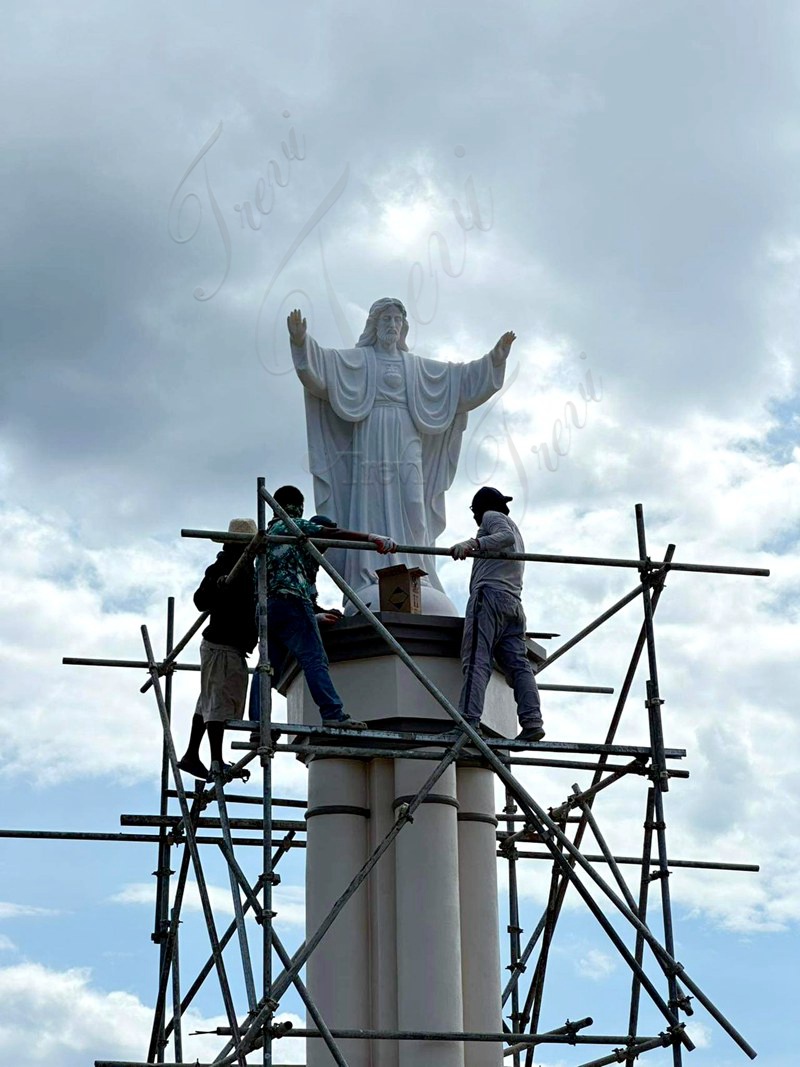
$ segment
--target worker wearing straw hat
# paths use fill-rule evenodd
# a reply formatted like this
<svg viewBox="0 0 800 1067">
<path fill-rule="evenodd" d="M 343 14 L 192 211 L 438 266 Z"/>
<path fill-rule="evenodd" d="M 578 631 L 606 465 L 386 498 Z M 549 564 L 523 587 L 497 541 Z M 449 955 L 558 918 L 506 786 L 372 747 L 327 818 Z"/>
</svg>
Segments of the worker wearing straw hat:
<svg viewBox="0 0 800 1067">
<path fill-rule="evenodd" d="M 201 691 L 192 721 L 188 746 L 178 765 L 180 769 L 200 779 L 207 779 L 210 773 L 200 759 L 199 748 L 204 735 L 208 735 L 212 771 L 226 769 L 221 755 L 226 720 L 243 718 L 248 680 L 246 655 L 254 649 L 257 641 L 255 581 L 253 562 L 245 562 L 228 583 L 227 578 L 247 547 L 246 542 L 227 542 L 206 571 L 203 580 L 194 595 L 195 606 L 201 611 L 210 611 L 209 625 L 203 630 L 200 649 L 201 669 Z M 228 533 L 255 535 L 258 527 L 252 519 L 231 519 Z"/>
</svg>

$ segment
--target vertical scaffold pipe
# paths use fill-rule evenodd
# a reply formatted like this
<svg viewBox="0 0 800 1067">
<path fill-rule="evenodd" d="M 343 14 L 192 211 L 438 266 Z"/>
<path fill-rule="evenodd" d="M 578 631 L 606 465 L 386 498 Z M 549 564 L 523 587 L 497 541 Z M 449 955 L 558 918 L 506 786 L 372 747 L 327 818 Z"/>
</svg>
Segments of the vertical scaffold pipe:
<svg viewBox="0 0 800 1067">
<path fill-rule="evenodd" d="M 170 847 L 167 837 L 167 826 L 160 826 L 159 834 L 158 857 L 156 875 L 157 880 L 156 887 L 155 925 L 153 938 L 160 946 L 159 963 L 159 975 L 163 972 L 167 958 L 167 946 L 169 926 L 169 889 L 171 872 L 170 867 Z M 166 740 L 162 746 L 162 756 L 159 811 L 162 817 L 166 816 L 168 808 L 168 794 L 170 770 Z M 174 597 L 169 597 L 167 603 L 167 629 L 165 653 L 168 658 L 172 651 L 174 640 L 174 613 L 175 601 Z M 172 676 L 169 672 L 165 679 L 164 697 L 167 717 L 171 723 L 172 699 Z M 158 1041 L 157 1062 L 162 1063 L 164 1059 L 165 1034 L 164 1029 L 164 1013 L 162 1012 Z"/>
<path fill-rule="evenodd" d="M 271 677 L 268 646 L 267 581 L 266 557 L 263 541 L 266 525 L 266 506 L 262 492 L 265 488 L 265 479 L 261 476 L 257 481 L 257 525 L 261 540 L 257 560 L 258 643 L 259 655 L 258 667 L 252 684 L 258 686 L 260 717 L 260 736 L 259 751 L 261 755 L 262 783 L 263 855 L 262 964 L 262 989 L 264 1002 L 268 1000 L 272 984 L 272 899 L 273 893 L 272 848 L 272 742 L 270 729 L 271 723 Z M 263 1066 L 272 1066 L 272 1038 L 268 1027 L 264 1029 Z"/>
<path fill-rule="evenodd" d="M 663 794 L 668 788 L 669 780 L 666 774 L 661 706 L 658 678 L 652 598 L 651 589 L 645 588 L 643 595 L 643 607 L 647 646 L 649 675 L 646 688 L 648 716 L 654 768 L 660 774 L 654 789 L 655 816 L 664 934 L 664 946 L 671 959 L 675 956 L 667 850 L 664 815 Z M 642 505 L 638 503 L 635 507 L 635 517 L 639 555 L 642 560 L 648 559 L 644 518 Z M 670 1007 L 677 1013 L 682 995 L 674 971 L 668 971 L 667 979 Z M 676 1041 L 672 1046 L 673 1067 L 682 1067 L 682 1048 Z M 649 575 L 643 570 L 642 577 L 644 584 Z"/>
</svg>

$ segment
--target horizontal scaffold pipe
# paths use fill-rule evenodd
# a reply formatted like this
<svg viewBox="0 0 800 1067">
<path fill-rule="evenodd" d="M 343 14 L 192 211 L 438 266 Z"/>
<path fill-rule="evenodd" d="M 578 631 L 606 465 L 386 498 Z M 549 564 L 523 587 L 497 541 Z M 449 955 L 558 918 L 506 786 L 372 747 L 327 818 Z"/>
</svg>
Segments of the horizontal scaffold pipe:
<svg viewBox="0 0 800 1067">
<path fill-rule="evenodd" d="M 159 835 L 149 834 L 115 833 L 71 831 L 27 830 L 0 829 L 0 838 L 26 840 L 65 840 L 96 841 L 111 842 L 158 843 L 162 840 Z M 195 835 L 195 841 L 199 844 L 218 845 L 222 843 L 222 838 Z M 239 845 L 254 845 L 263 846 L 263 839 L 234 838 L 233 843 Z M 305 841 L 292 841 L 284 847 L 291 848 L 306 848 Z M 276 847 L 284 846 L 284 838 L 274 838 L 271 843 Z"/>
<path fill-rule="evenodd" d="M 484 559 L 507 559 L 520 561 L 624 568 L 637 570 L 694 572 L 766 577 L 770 575 L 769 569 L 719 565 L 670 562 L 666 563 L 645 559 L 631 559 L 572 555 L 481 551 L 468 553 L 469 557 Z M 309 538 L 302 536 L 266 534 L 264 540 L 268 543 L 289 543 L 308 540 L 319 549 L 332 548 L 375 552 L 375 545 L 369 542 L 358 542 L 327 538 Z M 250 542 L 251 538 L 247 535 L 234 535 L 221 531 L 208 531 L 192 529 L 181 529 L 181 535 L 185 537 L 227 541 Z M 432 546 L 398 544 L 393 554 L 450 556 L 450 548 Z"/>
<path fill-rule="evenodd" d="M 121 814 L 120 819 L 120 825 L 125 826 L 158 827 L 174 827 L 183 821 L 179 815 L 149 815 Z M 263 819 L 229 818 L 228 825 L 234 830 L 260 830 L 263 826 Z M 298 830 L 305 830 L 305 822 L 298 820 L 272 820 L 272 828 L 277 831 Z M 197 827 L 218 829 L 221 825 L 221 819 L 214 817 L 200 817 L 194 822 Z"/>
<path fill-rule="evenodd" d="M 138 669 L 149 669 L 147 662 L 143 660 L 112 659 L 80 657 L 62 657 L 62 665 L 99 666 Z M 539 682 L 538 689 L 547 691 L 605 695 L 613 695 L 614 691 L 613 687 L 603 686 L 587 686 L 564 684 L 549 684 Z M 173 662 L 170 666 L 172 670 L 200 672 L 201 668 L 200 664 L 182 664 Z M 250 667 L 247 673 L 256 674 L 256 668 Z M 258 723 L 251 723 L 251 728 L 257 729 Z"/>
<path fill-rule="evenodd" d="M 351 1040 L 431 1041 L 477 1043 L 519 1043 L 521 1047 L 542 1044 L 618 1045 L 627 1041 L 627 1035 L 579 1034 L 574 1031 L 581 1022 L 558 1030 L 532 1034 L 524 1032 L 436 1031 L 343 1029 L 335 1028 L 330 1030 L 330 1035 L 337 1039 Z M 285 1030 L 281 1036 L 308 1039 L 322 1038 L 322 1034 L 311 1028 L 293 1028 Z M 228 1035 L 229 1027 L 219 1027 L 212 1032 L 222 1037 Z M 642 1041 L 661 1040 L 658 1038 L 641 1038 Z"/>
<path fill-rule="evenodd" d="M 543 741 L 534 743 L 502 738 L 482 738 L 483 744 L 492 749 L 528 752 L 608 754 L 648 759 L 652 755 L 650 746 L 620 745 L 584 742 L 553 742 Z M 450 729 L 440 734 L 367 729 L 357 733 L 358 740 L 377 740 L 406 741 L 421 745 L 444 745 L 449 747 L 463 735 L 460 729 Z M 353 730 L 297 723 L 273 722 L 270 729 L 286 734 L 301 735 L 314 735 L 334 739 L 341 739 L 350 744 L 354 739 Z M 664 749 L 665 759 L 680 759 L 686 757 L 686 749 Z M 251 724 L 231 719 L 226 725 L 230 729 L 248 730 Z"/>
<path fill-rule="evenodd" d="M 411 759 L 433 761 L 440 760 L 442 753 L 442 748 L 410 749 L 374 748 L 321 745 L 295 744 L 279 744 L 275 745 L 275 752 L 293 753 L 297 755 L 336 756 L 340 758 L 368 760 L 379 758 Z M 595 762 L 550 759 L 524 756 L 503 758 L 503 763 L 512 766 L 530 766 L 580 770 L 616 770 L 623 769 L 618 765 Z M 466 766 L 485 766 L 484 758 L 475 753 L 467 756 L 459 755 L 459 764 Z M 689 778 L 690 772 L 686 770 L 668 770 L 669 778 Z M 649 767 L 643 764 L 639 770 L 627 769 L 628 773 L 649 776 Z M 246 742 L 233 742 L 231 747 L 238 750 L 250 747 Z"/>
<path fill-rule="evenodd" d="M 751 873 L 760 873 L 760 866 L 752 864 L 743 864 L 709 861 L 677 860 L 670 858 L 668 864 L 670 868 L 701 869 Z M 516 849 L 516 858 L 520 859 L 527 858 L 552 860 L 552 854 L 548 852 L 533 852 Z M 643 861 L 641 857 L 623 856 L 614 856 L 614 860 L 617 864 L 636 865 L 642 866 Z M 589 862 L 604 863 L 608 861 L 602 854 L 585 854 L 584 858 Z M 650 857 L 649 865 L 655 867 L 659 865 L 659 859 Z M 500 848 L 496 854 L 501 857 L 505 857 L 506 853 Z"/>
<path fill-rule="evenodd" d="M 149 669 L 149 664 L 143 660 L 114 659 L 102 658 L 74 657 L 62 657 L 62 665 L 71 665 L 96 666 L 141 669 Z M 171 662 L 171 670 L 200 672 L 201 668 L 199 664 L 183 664 Z"/>
<path fill-rule="evenodd" d="M 228 805 L 235 803 L 263 806 L 263 799 L 258 796 L 243 794 L 232 794 L 225 792 L 225 800 Z M 272 807 L 288 807 L 302 809 L 307 808 L 307 801 L 295 798 L 290 799 L 285 798 L 271 797 Z M 196 794 L 190 790 L 185 790 L 187 799 L 194 799 Z M 167 790 L 167 796 L 173 798 L 177 796 L 176 790 Z"/>
</svg>

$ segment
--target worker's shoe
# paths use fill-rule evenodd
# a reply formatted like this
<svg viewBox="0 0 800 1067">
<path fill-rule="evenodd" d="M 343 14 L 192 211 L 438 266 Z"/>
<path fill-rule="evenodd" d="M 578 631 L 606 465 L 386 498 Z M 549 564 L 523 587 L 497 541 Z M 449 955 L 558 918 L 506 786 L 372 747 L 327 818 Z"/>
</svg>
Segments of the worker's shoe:
<svg viewBox="0 0 800 1067">
<path fill-rule="evenodd" d="M 322 726 L 359 731 L 367 729 L 367 723 L 362 721 L 355 720 L 347 716 L 342 719 L 322 719 Z"/>
<path fill-rule="evenodd" d="M 524 727 L 514 740 L 532 743 L 541 741 L 545 736 L 545 732 L 542 726 Z"/>
</svg>

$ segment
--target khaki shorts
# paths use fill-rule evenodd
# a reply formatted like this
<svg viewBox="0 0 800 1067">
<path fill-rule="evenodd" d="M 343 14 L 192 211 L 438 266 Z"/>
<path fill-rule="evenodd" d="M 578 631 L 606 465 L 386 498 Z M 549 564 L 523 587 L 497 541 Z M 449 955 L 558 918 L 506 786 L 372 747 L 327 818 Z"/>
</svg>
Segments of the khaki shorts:
<svg viewBox="0 0 800 1067">
<path fill-rule="evenodd" d="M 220 645 L 203 640 L 200 646 L 201 672 L 201 691 L 194 714 L 200 714 L 205 722 L 224 722 L 230 719 L 243 719 L 248 681 L 248 675 L 245 657 L 242 653 L 228 646 Z"/>
</svg>

